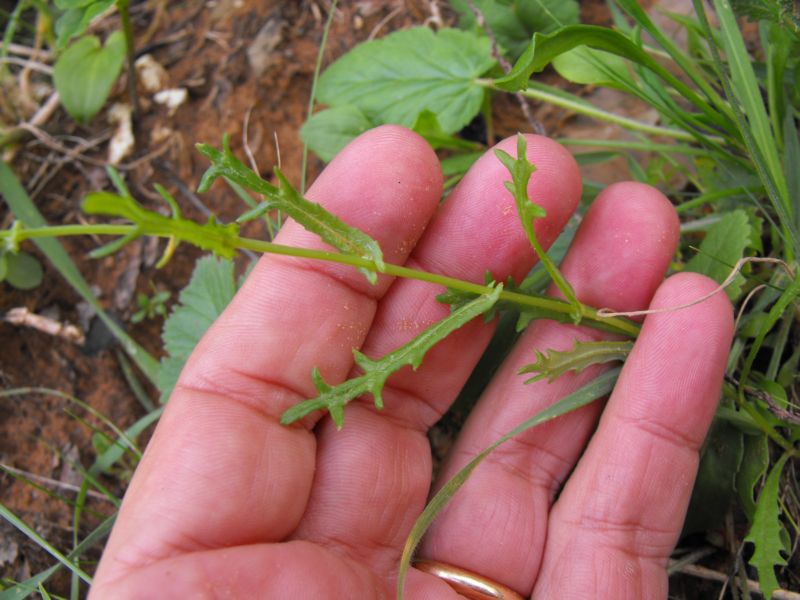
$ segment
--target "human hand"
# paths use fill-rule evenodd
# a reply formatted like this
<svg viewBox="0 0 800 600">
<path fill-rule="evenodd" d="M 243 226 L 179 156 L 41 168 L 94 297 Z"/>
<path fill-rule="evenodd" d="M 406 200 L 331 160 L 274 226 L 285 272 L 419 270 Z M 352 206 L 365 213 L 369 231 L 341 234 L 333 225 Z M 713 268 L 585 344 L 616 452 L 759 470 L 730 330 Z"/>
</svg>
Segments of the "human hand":
<svg viewBox="0 0 800 600">
<path fill-rule="evenodd" d="M 385 355 L 449 312 L 429 283 L 380 277 L 376 287 L 351 267 L 269 255 L 262 258 L 235 299 L 198 346 L 187 365 L 131 483 L 95 579 L 91 598 L 392 598 L 403 544 L 431 489 L 431 457 L 426 432 L 450 406 L 489 341 L 495 326 L 476 319 L 436 346 L 416 372 L 404 368 L 386 383 L 383 412 L 376 411 L 369 397 L 350 403 L 341 432 L 322 414 L 291 427 L 279 425 L 280 414 L 299 401 L 316 395 L 309 373 L 316 365 L 328 382 L 339 382 L 353 372 L 353 347 L 374 358 Z M 731 307 L 723 293 L 702 302 L 675 312 L 649 315 L 608 404 L 597 402 L 520 435 L 496 450 L 474 473 L 433 525 L 417 554 L 475 572 L 535 598 L 666 598 L 666 562 L 679 534 L 697 468 L 698 452 L 715 410 L 732 331 Z M 387 261 L 480 282 L 488 269 L 499 280 L 524 277 L 535 261 L 510 196 L 501 183 L 509 174 L 491 152 L 481 158 L 439 209 L 442 178 L 436 157 L 422 139 L 404 129 L 387 125 L 360 136 L 329 165 L 307 195 L 379 241 Z M 678 240 L 678 221 L 672 206 L 658 191 L 638 183 L 612 185 L 594 201 L 561 268 L 583 303 L 625 311 L 680 305 L 708 293 L 717 285 L 700 275 L 680 274 L 661 283 Z M 516 371 L 534 360 L 534 349 L 569 348 L 574 340 L 604 337 L 597 330 L 541 320 L 528 328 L 476 406 L 442 470 L 442 482 L 507 431 L 596 376 L 601 368 L 526 385 Z M 537 169 L 530 183 L 530 197 L 548 211 L 536 224 L 538 239 L 549 246 L 571 215 L 580 197 L 580 176 L 572 157 L 552 140 L 528 135 L 528 156 Z M 406 586 L 407 598 L 460 598 L 438 577 L 411 569 Z M 289 221 L 276 242 L 324 248 L 317 237 Z M 514 155 L 514 139 L 499 145 Z"/>
</svg>

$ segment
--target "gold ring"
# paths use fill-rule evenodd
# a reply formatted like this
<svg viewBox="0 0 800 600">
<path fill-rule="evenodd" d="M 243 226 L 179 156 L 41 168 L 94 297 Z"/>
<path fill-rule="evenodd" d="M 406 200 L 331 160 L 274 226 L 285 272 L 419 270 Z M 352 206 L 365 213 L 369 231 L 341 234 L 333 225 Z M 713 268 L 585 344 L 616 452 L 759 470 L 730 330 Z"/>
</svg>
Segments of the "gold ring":
<svg viewBox="0 0 800 600">
<path fill-rule="evenodd" d="M 414 561 L 413 566 L 421 571 L 435 576 L 443 580 L 459 594 L 471 600 L 523 600 L 523 596 L 511 589 L 470 571 L 441 562 L 424 559 Z"/>
</svg>

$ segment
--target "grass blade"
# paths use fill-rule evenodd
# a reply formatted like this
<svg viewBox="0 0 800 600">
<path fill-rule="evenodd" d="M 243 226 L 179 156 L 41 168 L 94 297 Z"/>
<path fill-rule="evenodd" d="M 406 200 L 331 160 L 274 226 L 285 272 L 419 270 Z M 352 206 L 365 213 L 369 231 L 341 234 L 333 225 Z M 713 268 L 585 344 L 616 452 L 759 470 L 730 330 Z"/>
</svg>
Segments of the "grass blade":
<svg viewBox="0 0 800 600">
<path fill-rule="evenodd" d="M 397 583 L 397 599 L 403 600 L 405 578 L 411 563 L 411 559 L 415 550 L 425 533 L 441 510 L 445 507 L 479 464 L 499 446 L 520 433 L 540 424 L 578 409 L 609 393 L 613 388 L 621 370 L 621 366 L 604 373 L 586 385 L 565 397 L 553 405 L 541 411 L 505 435 L 478 455 L 441 488 L 433 497 L 413 526 L 405 545 L 401 560 Z"/>
</svg>

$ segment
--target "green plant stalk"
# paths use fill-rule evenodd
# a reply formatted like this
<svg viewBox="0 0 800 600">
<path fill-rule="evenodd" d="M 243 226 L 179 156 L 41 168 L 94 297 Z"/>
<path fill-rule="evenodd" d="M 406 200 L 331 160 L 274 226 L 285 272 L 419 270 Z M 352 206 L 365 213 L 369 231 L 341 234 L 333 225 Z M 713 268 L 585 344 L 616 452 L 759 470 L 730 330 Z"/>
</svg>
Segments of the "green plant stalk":
<svg viewBox="0 0 800 600">
<path fill-rule="evenodd" d="M 130 17 L 129 4 L 131 0 L 116 0 L 116 5 L 120 15 L 123 33 L 125 37 L 127 58 L 128 74 L 127 85 L 129 98 L 133 111 L 134 119 L 138 120 L 141 116 L 136 85 L 135 54 L 133 29 Z"/>
<path fill-rule="evenodd" d="M 651 135 L 668 137 L 674 139 L 686 141 L 695 141 L 695 136 L 685 131 L 648 124 L 618 115 L 578 102 L 572 101 L 563 97 L 533 88 L 529 88 L 518 92 L 524 96 L 535 100 L 552 104 L 592 118 L 617 125 L 629 130 L 638 131 Z M 476 83 L 494 91 L 507 93 L 507 91 L 496 86 L 492 80 L 478 79 Z"/>
<path fill-rule="evenodd" d="M 169 230 L 144 232 L 138 225 L 98 225 L 69 225 L 19 229 L 0 232 L 0 241 L 11 238 L 15 244 L 30 239 L 86 235 L 111 235 L 124 236 L 142 234 L 168 238 L 181 236 L 181 231 Z M 287 246 L 250 238 L 236 237 L 234 243 L 236 248 L 266 253 L 314 259 L 340 263 L 377 272 L 373 261 L 358 256 L 320 250 Z M 490 287 L 446 276 L 392 264 L 386 262 L 383 274 L 420 280 L 479 295 L 491 293 Z M 573 305 L 554 298 L 517 293 L 503 290 L 499 299 L 526 307 L 571 315 L 574 309 Z M 632 321 L 620 318 L 598 316 L 597 309 L 580 304 L 581 318 L 590 321 L 593 326 L 634 337 L 638 335 L 641 326 Z M 191 237 L 187 236 L 181 240 L 191 243 Z"/>
<path fill-rule="evenodd" d="M 598 147 L 631 150 L 634 151 L 682 154 L 688 156 L 696 156 L 711 157 L 707 149 L 703 148 L 678 144 L 663 144 L 622 140 L 579 139 L 571 138 L 555 138 L 559 143 L 566 146 L 593 147 Z"/>
<path fill-rule="evenodd" d="M 9 17 L 2 41 L 2 47 L 0 47 L 0 59 L 6 58 L 8 51 L 8 47 L 12 40 L 21 16 L 21 14 L 27 5 L 27 2 L 20 0 Z"/>
</svg>

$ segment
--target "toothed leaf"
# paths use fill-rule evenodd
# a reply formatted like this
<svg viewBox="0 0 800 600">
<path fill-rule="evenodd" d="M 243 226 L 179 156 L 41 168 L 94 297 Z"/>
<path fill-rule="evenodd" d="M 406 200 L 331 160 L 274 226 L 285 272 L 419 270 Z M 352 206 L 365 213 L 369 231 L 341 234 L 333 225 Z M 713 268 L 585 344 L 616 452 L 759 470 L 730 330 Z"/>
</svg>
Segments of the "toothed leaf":
<svg viewBox="0 0 800 600">
<path fill-rule="evenodd" d="M 521 134 L 517 135 L 517 157 L 513 158 L 507 153 L 501 150 L 495 150 L 495 155 L 509 171 L 512 178 L 512 182 L 505 182 L 505 186 L 513 196 L 522 225 L 531 244 L 543 265 L 558 288 L 572 307 L 572 318 L 575 325 L 580 322 L 582 315 L 581 305 L 576 296 L 572 287 L 546 252 L 537 239 L 533 223 L 535 219 L 546 216 L 546 211 L 540 206 L 532 202 L 528 195 L 528 186 L 530 179 L 536 168 L 528 161 L 526 138 Z"/>
<path fill-rule="evenodd" d="M 408 365 L 415 369 L 419 367 L 426 353 L 434 346 L 454 331 L 493 307 L 499 298 L 503 285 L 498 285 L 491 292 L 480 296 L 459 308 L 443 319 L 425 330 L 409 342 L 378 360 L 371 359 L 354 349 L 355 362 L 365 373 L 333 387 L 324 383 L 316 370 L 312 377 L 320 394 L 315 398 L 304 401 L 287 410 L 280 419 L 283 424 L 290 424 L 318 409 L 327 409 L 339 429 L 343 421 L 343 408 L 350 401 L 366 393 L 372 394 L 377 408 L 383 408 L 381 393 L 386 380 L 394 373 Z"/>
<path fill-rule="evenodd" d="M 787 561 L 781 553 L 785 551 L 784 545 L 781 538 L 782 525 L 780 521 L 781 506 L 779 498 L 779 486 L 781 474 L 789 455 L 785 454 L 773 467 L 759 496 L 756 505 L 755 514 L 751 528 L 745 540 L 754 544 L 754 553 L 748 562 L 758 570 L 759 582 L 762 593 L 767 600 L 771 599 L 773 591 L 779 587 L 774 571 L 775 566 L 787 566 Z"/>
<path fill-rule="evenodd" d="M 364 232 L 348 225 L 318 204 L 305 199 L 290 183 L 279 169 L 274 170 L 280 185 L 276 186 L 266 181 L 236 158 L 230 149 L 227 136 L 224 136 L 222 152 L 206 144 L 197 144 L 198 151 L 212 161 L 212 165 L 205 173 L 198 188 L 200 192 L 207 191 L 215 179 L 221 176 L 230 181 L 264 196 L 266 202 L 270 209 L 280 210 L 291 217 L 306 229 L 320 236 L 321 239 L 343 253 L 361 257 L 372 262 L 378 272 L 384 270 L 383 256 L 379 244 Z M 367 269 L 360 269 L 372 284 L 378 280 L 375 272 Z"/>
<path fill-rule="evenodd" d="M 587 342 L 576 340 L 571 350 L 563 351 L 550 350 L 543 352 L 536 350 L 537 361 L 520 369 L 519 374 L 532 373 L 538 373 L 537 375 L 529 379 L 524 383 L 529 383 L 546 378 L 550 383 L 567 372 L 579 373 L 591 365 L 615 361 L 624 361 L 633 347 L 633 341 L 609 341 Z"/>
</svg>

